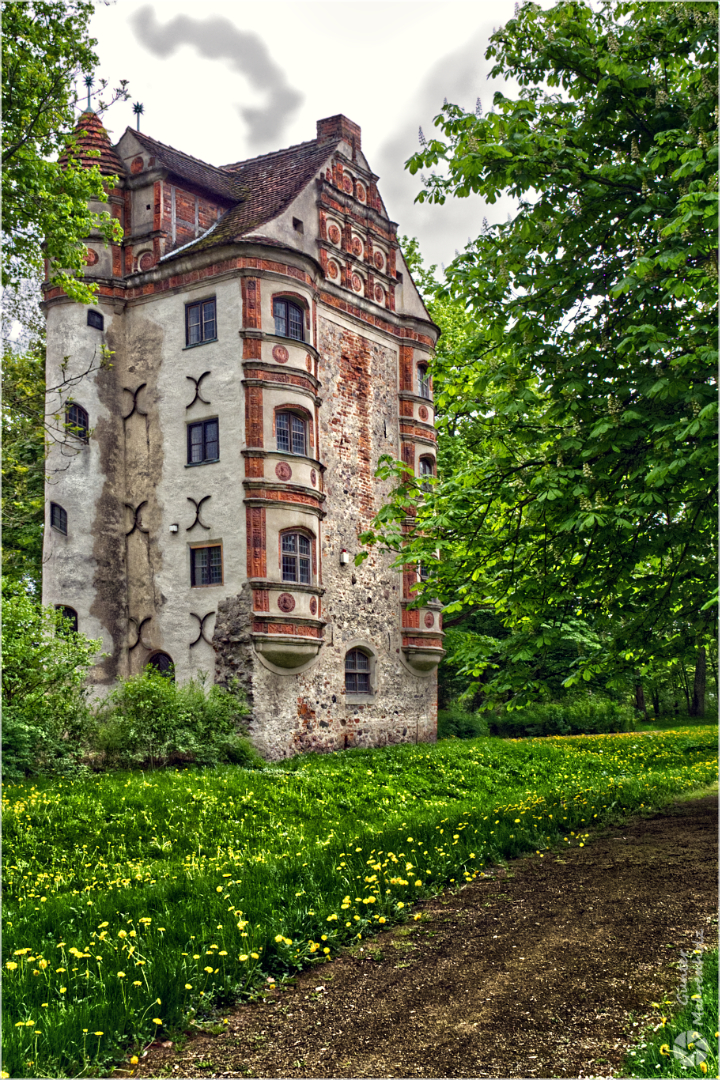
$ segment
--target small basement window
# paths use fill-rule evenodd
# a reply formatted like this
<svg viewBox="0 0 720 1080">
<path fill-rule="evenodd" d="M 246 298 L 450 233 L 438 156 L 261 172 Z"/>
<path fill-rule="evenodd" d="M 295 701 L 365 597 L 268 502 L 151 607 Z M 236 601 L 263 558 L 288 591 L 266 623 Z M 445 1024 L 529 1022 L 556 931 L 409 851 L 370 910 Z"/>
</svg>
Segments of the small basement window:
<svg viewBox="0 0 720 1080">
<path fill-rule="evenodd" d="M 304 341 L 304 315 L 302 309 L 296 304 L 284 299 L 275 299 L 273 303 L 273 312 L 275 324 L 275 332 L 277 336 L 287 337 L 296 340 Z"/>
<path fill-rule="evenodd" d="M 186 345 L 192 345 L 217 339 L 216 312 L 216 300 L 213 299 L 186 305 Z"/>
<path fill-rule="evenodd" d="M 219 460 L 219 427 L 218 418 L 188 425 L 188 435 L 187 458 L 188 464 L 193 464 Z"/>
<path fill-rule="evenodd" d="M 87 315 L 87 325 L 100 330 L 103 331 L 104 327 L 104 316 L 99 312 L 92 310 L 88 310 Z"/>
<path fill-rule="evenodd" d="M 370 659 L 367 654 L 360 649 L 353 649 L 346 654 L 345 663 L 345 688 L 347 693 L 364 693 L 369 694 L 371 690 L 370 683 Z"/>
<path fill-rule="evenodd" d="M 63 535 L 67 535 L 67 514 L 65 509 L 57 503 L 51 502 L 50 507 L 50 521 L 51 527 L 55 529 Z"/>
<path fill-rule="evenodd" d="M 149 660 L 146 666 L 154 669 L 160 674 L 174 682 L 174 664 L 171 657 L 166 652 L 156 652 Z"/>
<path fill-rule="evenodd" d="M 222 559 L 222 552 L 220 545 L 191 548 L 191 585 L 195 587 L 222 584 L 223 580 Z"/>
</svg>

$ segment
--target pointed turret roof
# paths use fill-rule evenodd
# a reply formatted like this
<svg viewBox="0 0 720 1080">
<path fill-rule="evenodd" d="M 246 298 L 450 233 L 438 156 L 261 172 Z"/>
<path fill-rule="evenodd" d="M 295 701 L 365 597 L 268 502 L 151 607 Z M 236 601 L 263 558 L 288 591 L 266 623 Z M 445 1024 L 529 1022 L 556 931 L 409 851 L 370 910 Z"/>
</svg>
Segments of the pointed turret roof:
<svg viewBox="0 0 720 1080">
<path fill-rule="evenodd" d="M 122 176 L 126 173 L 124 165 L 112 146 L 107 132 L 94 110 L 87 110 L 80 116 L 73 133 L 75 145 L 72 151 L 72 158 L 77 161 L 84 167 L 98 166 L 102 174 L 108 176 Z M 70 153 L 66 150 L 60 157 L 60 164 L 67 163 Z"/>
</svg>

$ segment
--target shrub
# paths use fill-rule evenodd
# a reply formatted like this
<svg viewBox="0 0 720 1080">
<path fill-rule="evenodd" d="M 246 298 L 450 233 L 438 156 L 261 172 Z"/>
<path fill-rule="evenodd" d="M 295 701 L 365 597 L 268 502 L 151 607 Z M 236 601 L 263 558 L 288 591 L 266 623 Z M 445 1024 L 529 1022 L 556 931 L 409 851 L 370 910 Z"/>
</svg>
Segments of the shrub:
<svg viewBox="0 0 720 1080">
<path fill-rule="evenodd" d="M 92 745 L 98 756 L 94 764 L 106 767 L 156 766 L 189 763 L 208 765 L 228 762 L 261 768 L 262 759 L 239 729 L 248 709 L 240 692 L 213 685 L 208 690 L 204 676 L 181 686 L 149 666 L 141 673 L 119 684 L 97 710 L 97 727 L 92 739 Z"/>
<path fill-rule="evenodd" d="M 630 707 L 607 698 L 588 697 L 584 698 L 570 698 L 560 703 L 540 703 L 529 705 L 521 709 L 490 718 L 490 734 L 513 738 L 556 735 L 593 734 L 634 731 L 636 727 L 634 710 Z"/>
<path fill-rule="evenodd" d="M 77 770 L 90 720 L 85 681 L 88 670 L 101 643 L 69 629 L 68 621 L 52 607 L 43 608 L 25 592 L 21 584 L 2 579 L 3 618 L 2 635 L 3 670 L 2 675 L 3 727 L 2 738 L 2 774 L 4 780 L 15 780 L 32 773 L 61 773 Z"/>
<path fill-rule="evenodd" d="M 447 709 L 438 710 L 438 739 L 453 738 L 470 739 L 482 736 L 487 736 L 489 732 L 487 718 L 481 714 L 468 711 L 457 702 L 451 702 Z"/>
</svg>

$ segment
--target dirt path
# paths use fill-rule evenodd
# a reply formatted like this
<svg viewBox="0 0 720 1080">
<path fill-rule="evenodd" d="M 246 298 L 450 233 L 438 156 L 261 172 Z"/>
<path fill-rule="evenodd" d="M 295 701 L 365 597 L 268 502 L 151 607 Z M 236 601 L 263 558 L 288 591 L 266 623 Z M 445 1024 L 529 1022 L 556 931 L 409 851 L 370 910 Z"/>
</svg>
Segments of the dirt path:
<svg viewBox="0 0 720 1080">
<path fill-rule="evenodd" d="M 273 1003 L 245 1006 L 230 1013 L 227 1033 L 190 1040 L 183 1050 L 151 1048 L 136 1075 L 190 1077 L 576 1077 L 613 1074 L 633 1037 L 631 1012 L 637 1019 L 677 983 L 678 949 L 692 946 L 701 930 L 706 944 L 716 939 L 718 799 L 712 796 L 678 804 L 650 819 L 634 819 L 621 828 L 599 831 L 586 847 L 514 861 L 494 876 L 422 904 L 423 921 L 394 929 L 299 977 L 296 986 L 275 994 Z"/>
</svg>

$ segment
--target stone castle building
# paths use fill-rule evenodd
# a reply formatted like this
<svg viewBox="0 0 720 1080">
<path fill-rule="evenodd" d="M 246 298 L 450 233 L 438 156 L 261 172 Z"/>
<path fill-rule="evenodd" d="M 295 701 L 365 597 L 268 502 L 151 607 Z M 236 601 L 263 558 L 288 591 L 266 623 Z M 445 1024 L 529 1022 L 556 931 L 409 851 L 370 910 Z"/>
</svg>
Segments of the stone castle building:
<svg viewBox="0 0 720 1080">
<path fill-rule="evenodd" d="M 92 675 L 98 690 L 151 664 L 183 680 L 204 673 L 213 681 L 239 680 L 252 706 L 251 736 L 267 757 L 436 738 L 437 664 L 443 654 L 440 607 L 412 608 L 417 565 L 398 572 L 376 551 L 357 568 L 358 535 L 367 529 L 390 489 L 374 475 L 381 455 L 403 460 L 418 475 L 435 472 L 436 443 L 428 359 L 438 334 L 413 283 L 362 147 L 360 127 L 341 115 L 318 121 L 316 139 L 249 160 L 216 168 L 128 128 L 114 147 L 96 114 L 88 111 L 78 123 L 80 157 L 118 180 L 109 194 L 110 210 L 125 230 L 122 244 L 105 246 L 98 235 L 87 238 L 86 277 L 98 284 L 97 302 L 89 308 L 70 302 L 61 290 L 46 286 L 48 384 L 68 384 L 63 405 L 67 438 L 50 453 L 44 558 L 44 602 L 65 608 L 81 632 L 102 639 L 104 656 Z"/>
</svg>

